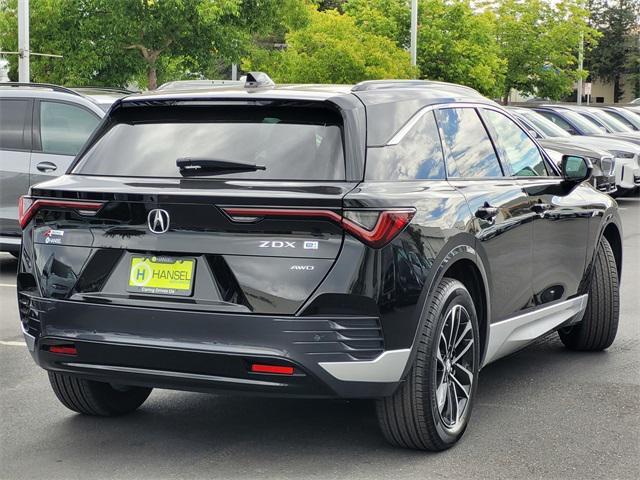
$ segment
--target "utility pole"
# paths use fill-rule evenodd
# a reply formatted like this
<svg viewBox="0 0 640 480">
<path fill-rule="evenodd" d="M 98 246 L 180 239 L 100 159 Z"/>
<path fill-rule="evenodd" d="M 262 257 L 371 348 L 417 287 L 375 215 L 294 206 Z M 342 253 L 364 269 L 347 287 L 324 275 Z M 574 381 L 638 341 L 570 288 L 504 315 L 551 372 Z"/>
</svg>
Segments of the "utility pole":
<svg viewBox="0 0 640 480">
<path fill-rule="evenodd" d="M 582 100 L 583 84 L 582 73 L 583 67 L 584 45 L 584 35 L 581 31 L 580 39 L 578 57 L 578 68 L 580 76 L 578 80 L 577 91 L 577 104 L 581 106 Z"/>
<path fill-rule="evenodd" d="M 30 58 L 29 35 L 29 0 L 18 0 L 18 44 L 19 66 L 19 82 L 30 82 Z"/>
<path fill-rule="evenodd" d="M 411 22 L 410 43 L 411 65 L 414 66 L 417 64 L 417 32 L 418 10 L 418 0 L 411 0 Z"/>
</svg>

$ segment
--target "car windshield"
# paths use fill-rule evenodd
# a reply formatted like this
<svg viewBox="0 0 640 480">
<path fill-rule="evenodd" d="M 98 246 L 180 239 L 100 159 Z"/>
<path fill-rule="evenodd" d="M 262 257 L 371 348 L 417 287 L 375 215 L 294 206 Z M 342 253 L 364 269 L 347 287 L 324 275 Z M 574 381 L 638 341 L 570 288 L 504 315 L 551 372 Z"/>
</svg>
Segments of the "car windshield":
<svg viewBox="0 0 640 480">
<path fill-rule="evenodd" d="M 546 118 L 542 115 L 532 110 L 526 110 L 517 110 L 516 114 L 520 115 L 530 122 L 533 126 L 541 131 L 546 137 L 572 137 L 569 133 Z"/>
<path fill-rule="evenodd" d="M 595 116 L 607 127 L 614 132 L 630 132 L 634 130 L 627 126 L 617 119 L 605 111 L 601 110 L 588 110 Z"/>
<path fill-rule="evenodd" d="M 573 123 L 578 126 L 578 128 L 586 134 L 591 135 L 599 135 L 608 132 L 603 128 L 598 126 L 592 122 L 586 119 L 585 117 L 578 113 L 570 110 L 562 109 L 561 114 L 565 116 Z"/>
</svg>

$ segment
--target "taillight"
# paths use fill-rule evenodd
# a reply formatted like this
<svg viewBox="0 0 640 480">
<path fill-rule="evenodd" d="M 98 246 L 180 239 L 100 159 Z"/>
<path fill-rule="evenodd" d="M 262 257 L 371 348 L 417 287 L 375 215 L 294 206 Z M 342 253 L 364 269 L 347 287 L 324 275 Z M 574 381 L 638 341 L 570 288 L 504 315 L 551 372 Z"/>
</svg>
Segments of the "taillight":
<svg viewBox="0 0 640 480">
<path fill-rule="evenodd" d="M 347 232 L 373 248 L 380 248 L 387 244 L 407 226 L 415 214 L 415 209 L 411 208 L 377 210 L 373 209 L 359 209 L 345 210 L 343 216 L 331 210 L 313 209 L 258 208 L 248 207 L 226 207 L 222 209 L 232 221 L 245 223 L 250 222 L 256 222 L 266 217 L 324 218 L 339 225 Z"/>
<path fill-rule="evenodd" d="M 24 229 L 40 208 L 55 208 L 72 209 L 83 215 L 94 215 L 102 206 L 104 202 L 91 202 L 68 200 L 44 199 L 37 199 L 35 200 L 28 196 L 21 196 L 18 203 L 18 220 L 21 228 Z"/>
</svg>

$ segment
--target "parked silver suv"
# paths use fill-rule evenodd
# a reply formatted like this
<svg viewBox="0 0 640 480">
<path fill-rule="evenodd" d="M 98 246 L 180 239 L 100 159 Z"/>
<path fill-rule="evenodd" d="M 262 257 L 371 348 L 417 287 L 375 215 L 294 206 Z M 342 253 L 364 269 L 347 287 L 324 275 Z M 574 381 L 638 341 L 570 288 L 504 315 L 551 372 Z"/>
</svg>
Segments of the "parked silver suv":
<svg viewBox="0 0 640 480">
<path fill-rule="evenodd" d="M 18 223 L 18 198 L 26 193 L 31 185 L 65 173 L 72 160 L 108 110 L 107 105 L 128 92 L 111 89 L 82 89 L 74 90 L 54 85 L 9 83 L 0 83 L 0 251 L 7 251 L 16 254 L 20 248 L 20 229 Z"/>
</svg>

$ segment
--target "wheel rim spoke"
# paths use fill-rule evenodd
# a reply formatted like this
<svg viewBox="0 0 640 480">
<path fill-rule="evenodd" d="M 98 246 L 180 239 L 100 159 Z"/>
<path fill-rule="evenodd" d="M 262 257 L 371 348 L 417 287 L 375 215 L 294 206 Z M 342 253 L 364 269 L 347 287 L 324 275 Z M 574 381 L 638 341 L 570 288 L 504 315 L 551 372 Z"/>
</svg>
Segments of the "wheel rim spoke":
<svg viewBox="0 0 640 480">
<path fill-rule="evenodd" d="M 472 384 L 473 380 L 473 374 L 466 368 L 460 364 L 456 364 L 455 367 L 461 370 L 468 376 L 469 380 L 469 384 Z"/>
<path fill-rule="evenodd" d="M 462 392 L 464 396 L 468 399 L 469 399 L 469 393 L 467 390 L 453 374 L 451 377 L 451 378 Z"/>
<path fill-rule="evenodd" d="M 462 350 L 452 361 L 453 364 L 457 364 L 459 361 L 467 352 L 473 345 L 473 340 L 471 339 L 465 346 Z"/>
<path fill-rule="evenodd" d="M 463 331 L 459 334 L 454 343 L 453 348 L 455 350 L 465 337 L 467 333 L 471 331 L 471 326 L 470 322 L 467 322 Z"/>
</svg>

